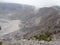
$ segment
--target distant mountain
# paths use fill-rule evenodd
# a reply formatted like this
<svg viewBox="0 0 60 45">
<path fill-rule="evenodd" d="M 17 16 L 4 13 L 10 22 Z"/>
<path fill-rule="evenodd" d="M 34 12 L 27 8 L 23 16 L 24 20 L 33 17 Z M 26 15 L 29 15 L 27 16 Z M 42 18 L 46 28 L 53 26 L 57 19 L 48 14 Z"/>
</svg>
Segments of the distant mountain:
<svg viewBox="0 0 60 45">
<path fill-rule="evenodd" d="M 22 24 L 22 28 L 20 29 L 2 36 L 4 40 L 6 39 L 6 40 L 12 40 L 12 39 L 28 38 L 35 34 L 33 33 L 34 31 L 38 33 L 41 33 L 41 32 L 38 32 L 38 30 L 42 31 L 42 28 L 43 28 L 43 32 L 46 32 L 44 30 L 48 30 L 46 29 L 47 25 L 50 25 L 50 23 L 47 23 L 49 21 L 50 18 L 53 18 L 51 20 L 53 20 L 54 19 L 55 22 L 55 18 L 58 18 L 59 17 L 60 18 L 59 16 L 60 16 L 60 6 L 44 7 L 43 8 L 40 8 L 38 9 L 35 7 L 30 5 L 16 4 L 15 3 L 0 3 L 0 19 L 6 19 L 6 20 L 9 20 L 7 21 L 8 22 L 8 21 L 12 21 L 12 20 L 20 20 Z M 2 21 L 0 21 L 1 24 Z M 8 23 L 8 26 L 10 23 Z M 10 30 L 9 28 L 8 30 Z M 11 30 L 12 30 L 12 27 Z M 56 17 L 56 16 L 58 16 Z M 4 21 L 3 21 L 4 22 Z M 5 22 L 6 23 L 6 22 Z M 4 24 L 4 23 L 3 23 Z M 13 24 L 12 24 L 13 25 Z M 7 27 L 8 28 L 8 27 Z"/>
<path fill-rule="evenodd" d="M 60 9 L 60 6 L 52 6 L 55 8 Z"/>
</svg>

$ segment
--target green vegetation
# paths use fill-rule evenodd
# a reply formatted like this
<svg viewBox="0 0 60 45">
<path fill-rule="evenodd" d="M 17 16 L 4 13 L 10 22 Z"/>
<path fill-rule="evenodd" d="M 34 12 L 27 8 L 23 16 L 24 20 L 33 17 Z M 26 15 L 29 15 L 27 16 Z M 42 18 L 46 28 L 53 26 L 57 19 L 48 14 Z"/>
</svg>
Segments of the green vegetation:
<svg viewBox="0 0 60 45">
<path fill-rule="evenodd" d="M 40 40 L 38 41 L 42 40 L 47 41 L 51 41 L 51 35 L 52 33 L 47 32 L 41 35 L 36 35 L 30 38 L 34 40 Z"/>
</svg>

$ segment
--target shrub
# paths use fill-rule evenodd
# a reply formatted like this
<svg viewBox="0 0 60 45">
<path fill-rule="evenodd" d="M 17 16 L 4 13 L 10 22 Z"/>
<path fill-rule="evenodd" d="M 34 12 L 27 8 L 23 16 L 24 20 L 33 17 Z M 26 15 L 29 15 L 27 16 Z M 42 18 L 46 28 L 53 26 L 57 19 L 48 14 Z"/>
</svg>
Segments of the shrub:
<svg viewBox="0 0 60 45">
<path fill-rule="evenodd" d="M 38 41 L 42 40 L 47 41 L 51 41 L 51 35 L 52 33 L 47 32 L 41 35 L 36 35 L 30 38 L 34 40 L 40 40 Z"/>
</svg>

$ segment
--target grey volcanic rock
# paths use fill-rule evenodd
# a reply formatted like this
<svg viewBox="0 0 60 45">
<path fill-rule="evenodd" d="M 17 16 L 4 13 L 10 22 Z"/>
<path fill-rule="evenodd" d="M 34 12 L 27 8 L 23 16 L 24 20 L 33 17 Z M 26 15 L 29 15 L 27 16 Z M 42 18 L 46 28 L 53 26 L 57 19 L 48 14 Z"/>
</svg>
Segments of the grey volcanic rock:
<svg viewBox="0 0 60 45">
<path fill-rule="evenodd" d="M 0 19 L 3 19 L 1 18 L 8 20 L 6 19 L 11 20 L 20 20 L 22 25 L 21 28 L 22 26 L 22 28 L 18 30 L 18 29 L 15 31 L 14 31 L 2 36 L 2 39 L 5 40 L 18 40 L 22 38 L 29 38 L 34 35 L 41 34 L 43 31 L 43 33 L 47 31 L 48 29 L 48 31 L 50 30 L 46 27 L 52 26 L 50 27 L 55 27 L 53 26 L 58 24 L 55 24 L 55 21 L 58 22 L 57 20 L 60 19 L 60 9 L 58 8 L 57 7 L 57 6 L 53 7 L 55 6 L 51 7 L 46 7 L 37 9 L 33 6 L 29 5 L 15 4 L 11 3 L 0 3 Z M 52 22 L 50 21 L 51 19 L 53 23 L 51 23 L 51 26 L 49 22 Z M 20 28 L 20 23 L 19 26 Z M 9 28 L 8 30 L 10 30 Z M 58 6 L 58 7 L 59 7 L 60 6 Z M 0 20 L 0 22 L 1 22 L 1 21 Z M 15 21 L 15 23 L 16 23 L 16 22 Z M 8 25 L 9 25 L 9 24 L 8 23 Z M 55 25 L 53 25 L 53 24 L 54 24 Z M 12 31 L 12 28 L 11 29 Z M 55 29 L 54 28 L 54 30 L 55 30 Z M 6 29 L 6 31 L 7 31 L 7 30 Z"/>
<path fill-rule="evenodd" d="M 52 41 L 48 42 L 44 41 L 40 41 L 28 40 L 19 40 L 19 41 L 7 42 L 6 41 L 2 43 L 4 44 L 2 45 L 60 45 L 60 41 Z"/>
</svg>

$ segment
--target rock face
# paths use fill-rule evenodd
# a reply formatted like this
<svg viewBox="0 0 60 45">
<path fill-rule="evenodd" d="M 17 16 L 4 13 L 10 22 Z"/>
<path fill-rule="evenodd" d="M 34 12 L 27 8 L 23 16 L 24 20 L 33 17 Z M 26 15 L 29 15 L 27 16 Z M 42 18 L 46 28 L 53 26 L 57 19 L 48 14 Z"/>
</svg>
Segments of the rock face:
<svg viewBox="0 0 60 45">
<path fill-rule="evenodd" d="M 60 9 L 59 6 L 53 6 L 53 7 L 44 7 L 44 8 L 39 8 L 39 9 L 37 9 L 34 6 L 30 6 L 30 5 L 23 5 L 21 4 L 19 5 L 19 4 L 12 4 L 12 3 L 0 3 L 0 19 L 6 19 L 7 20 L 8 19 L 9 23 L 8 23 L 8 26 L 10 24 L 10 21 L 9 20 L 14 21 L 15 20 L 15 22 L 13 23 L 12 21 L 11 23 L 13 23 L 12 25 L 14 25 L 13 28 L 15 25 L 14 23 L 16 23 L 17 24 L 16 22 L 16 20 L 20 20 L 21 21 L 22 26 L 20 26 L 20 23 L 18 27 L 20 27 L 20 29 L 18 29 L 12 32 L 11 32 L 7 34 L 2 36 L 2 38 L 3 40 L 18 40 L 22 38 L 26 38 L 27 39 L 34 35 L 41 34 L 47 31 L 49 31 L 49 32 L 56 32 L 57 33 L 57 32 L 60 32 L 59 30 L 60 30 L 60 29 L 56 29 L 56 27 L 60 27 L 59 25 L 60 25 Z M 14 30 L 12 28 L 10 29 L 10 26 L 8 30 Z M 4 23 L 7 23 L 7 22 L 4 22 Z M 0 35 L 3 33 L 0 33 Z M 2 21 L 0 21 L 1 23 Z M 17 25 L 16 25 L 17 26 Z M 14 28 L 15 29 L 15 28 Z M 4 30 L 5 31 L 5 30 Z M 6 30 L 7 31 L 7 30 Z M 56 31 L 57 30 L 57 31 Z"/>
<path fill-rule="evenodd" d="M 60 14 L 59 15 L 60 11 L 57 10 L 54 8 L 51 7 L 50 8 L 45 8 L 46 9 L 46 13 L 45 10 L 43 12 L 40 12 L 41 15 L 42 15 L 42 18 L 38 26 L 35 26 L 34 31 L 31 32 L 27 34 L 25 36 L 26 39 L 28 38 L 29 39 L 31 36 L 38 35 L 44 33 L 48 31 L 49 32 L 53 33 L 54 36 L 55 34 L 60 33 L 60 28 L 59 27 L 60 27 Z M 54 10 L 51 10 L 51 8 Z M 60 36 L 58 36 L 59 38 Z M 47 12 L 47 11 L 49 11 Z M 44 8 L 43 9 L 44 9 Z M 41 11 L 41 10 L 40 10 Z M 55 11 L 54 11 L 55 10 Z M 51 11 L 51 12 L 50 12 Z M 44 13 L 44 14 L 43 13 Z M 44 15 L 44 16 L 43 16 Z"/>
</svg>

